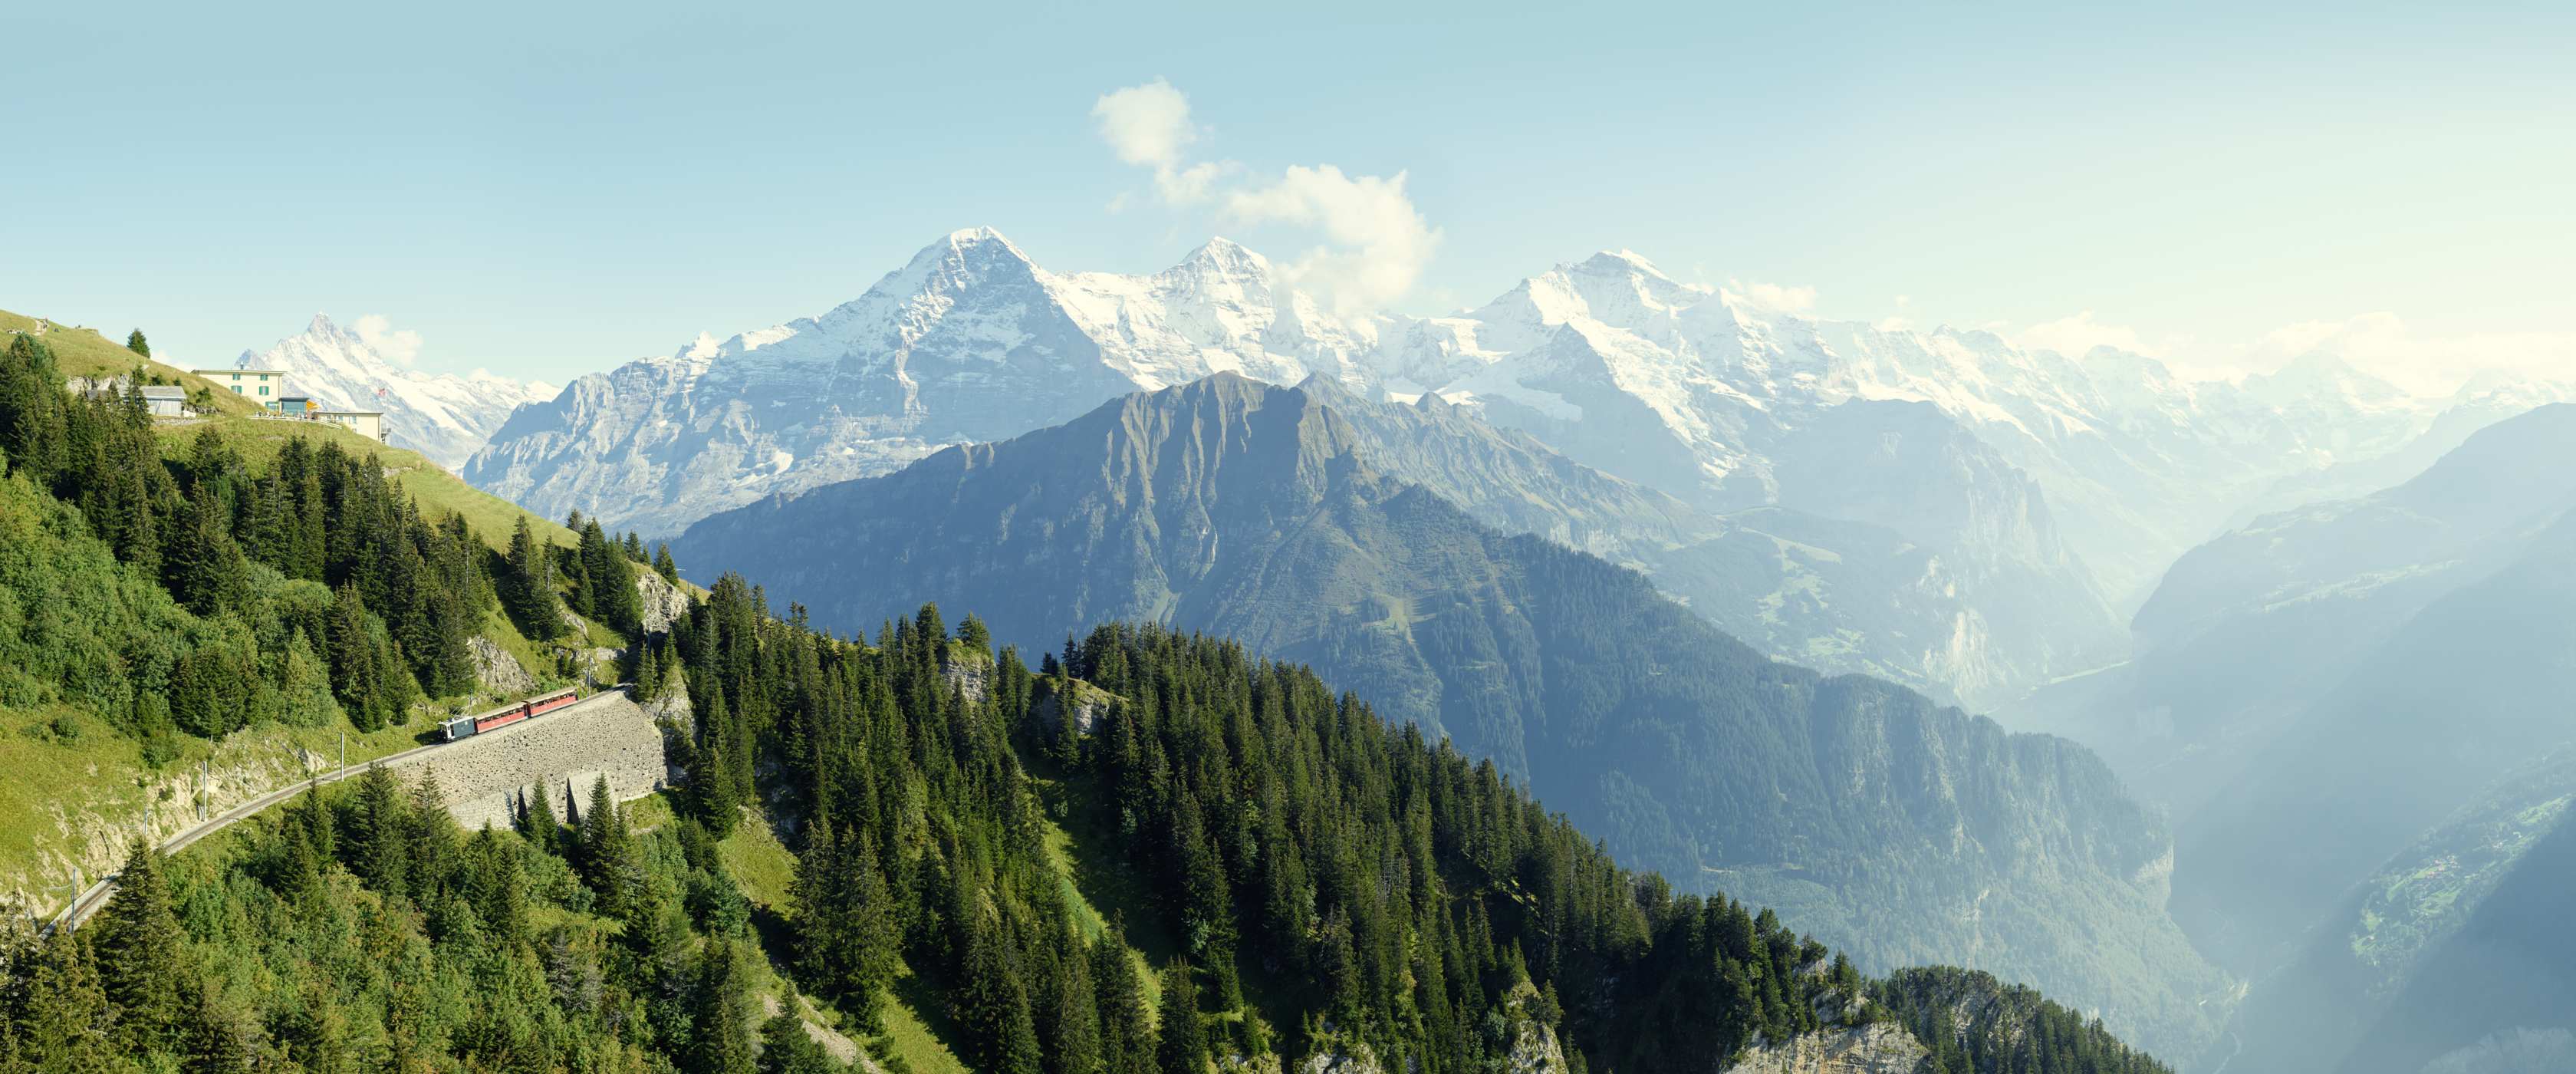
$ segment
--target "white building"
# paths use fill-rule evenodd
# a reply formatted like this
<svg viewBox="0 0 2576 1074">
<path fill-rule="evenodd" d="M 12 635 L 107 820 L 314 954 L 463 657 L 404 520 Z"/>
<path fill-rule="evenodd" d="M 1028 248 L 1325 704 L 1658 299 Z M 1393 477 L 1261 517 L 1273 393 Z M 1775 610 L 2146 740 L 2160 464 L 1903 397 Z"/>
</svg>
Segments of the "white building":
<svg viewBox="0 0 2576 1074">
<path fill-rule="evenodd" d="M 190 370 L 195 374 L 246 397 L 254 399 L 267 408 L 274 410 L 278 399 L 283 397 L 287 371 L 280 369 L 258 369 L 216 368 Z"/>
<path fill-rule="evenodd" d="M 385 437 L 382 412 L 362 411 L 341 411 L 313 409 L 305 413 L 311 419 L 339 424 L 359 434 L 385 443 Z"/>
</svg>

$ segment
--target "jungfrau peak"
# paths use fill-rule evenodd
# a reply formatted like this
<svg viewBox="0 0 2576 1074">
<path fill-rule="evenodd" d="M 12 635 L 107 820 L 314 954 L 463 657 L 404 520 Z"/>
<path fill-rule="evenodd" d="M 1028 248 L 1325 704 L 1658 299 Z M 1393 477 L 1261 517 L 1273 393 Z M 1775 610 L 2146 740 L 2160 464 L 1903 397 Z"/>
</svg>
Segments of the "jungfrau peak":
<svg viewBox="0 0 2576 1074">
<path fill-rule="evenodd" d="M 322 409 L 382 411 L 387 441 L 394 446 L 412 449 L 450 470 L 460 466 L 521 405 L 552 398 L 557 389 L 541 382 L 516 380 L 479 371 L 467 375 L 424 373 L 386 355 L 360 334 L 341 327 L 324 314 L 317 313 L 303 333 L 282 339 L 264 351 L 245 350 L 235 361 L 238 368 L 281 369 L 288 373 L 280 396 L 306 396 Z"/>
</svg>

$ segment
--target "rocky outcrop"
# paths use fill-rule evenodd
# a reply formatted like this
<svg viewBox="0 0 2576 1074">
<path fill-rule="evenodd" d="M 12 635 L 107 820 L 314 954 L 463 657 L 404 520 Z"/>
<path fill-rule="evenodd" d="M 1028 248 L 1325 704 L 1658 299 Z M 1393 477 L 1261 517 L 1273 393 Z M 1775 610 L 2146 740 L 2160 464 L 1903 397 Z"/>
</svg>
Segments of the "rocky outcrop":
<svg viewBox="0 0 2576 1074">
<path fill-rule="evenodd" d="M 1799 1034 L 1782 1041 L 1759 1040 L 1726 1069 L 1726 1074 L 1919 1074 L 1929 1069 L 1929 1051 L 1895 1022 L 1881 1022 L 1855 1027 L 1834 1028 Z"/>
<path fill-rule="evenodd" d="M 1217 1058 L 1215 1065 L 1220 1074 L 1284 1074 L 1281 1058 L 1275 1053 L 1266 1053 L 1248 1058 L 1237 1052 L 1230 1052 Z"/>
<path fill-rule="evenodd" d="M 989 691 L 993 667 L 991 660 L 972 655 L 961 658 L 953 656 L 943 663 L 942 672 L 944 679 L 956 688 L 964 699 L 970 703 L 983 701 Z"/>
<path fill-rule="evenodd" d="M 1509 1044 L 1504 1054 L 1505 1068 L 1510 1074 L 1568 1074 L 1569 1069 L 1559 1040 L 1549 1020 L 1558 1016 L 1552 1012 L 1542 1013 L 1543 1002 L 1540 994 L 1528 981 L 1522 981 L 1506 998 Z"/>
<path fill-rule="evenodd" d="M 1069 690 L 1073 724 L 1078 733 L 1089 734 L 1099 719 L 1106 714 L 1111 694 L 1076 679 Z M 1066 701 L 1055 691 L 1042 685 L 1048 680 L 1041 679 L 1041 695 L 1030 705 L 1029 716 L 1042 733 L 1052 735 L 1060 725 Z"/>
<path fill-rule="evenodd" d="M 638 571 L 635 583 L 640 598 L 642 627 L 647 634 L 667 632 L 673 622 L 687 614 L 690 601 L 686 593 L 653 571 Z"/>
<path fill-rule="evenodd" d="M 535 691 L 537 684 L 535 678 L 514 656 L 486 637 L 478 635 L 468 638 L 468 647 L 476 668 L 477 678 L 486 689 L 508 696 L 522 695 Z"/>
<path fill-rule="evenodd" d="M 1345 1050 L 1339 1048 L 1311 1053 L 1296 1065 L 1296 1074 L 1385 1074 L 1385 1068 L 1372 1049 L 1363 1042 L 1351 1042 Z"/>
<path fill-rule="evenodd" d="M 658 685 L 658 691 L 655 696 L 641 701 L 641 706 L 647 715 L 679 736 L 688 737 L 694 734 L 694 713 L 683 671 L 675 665 Z"/>
</svg>

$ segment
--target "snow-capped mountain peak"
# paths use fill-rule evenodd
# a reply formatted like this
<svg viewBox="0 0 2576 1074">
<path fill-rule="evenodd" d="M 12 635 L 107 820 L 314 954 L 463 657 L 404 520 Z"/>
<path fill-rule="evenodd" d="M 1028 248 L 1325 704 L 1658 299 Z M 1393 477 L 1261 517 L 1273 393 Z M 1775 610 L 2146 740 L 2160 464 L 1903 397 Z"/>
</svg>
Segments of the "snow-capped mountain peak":
<svg viewBox="0 0 2576 1074">
<path fill-rule="evenodd" d="M 1680 282 L 1634 251 L 1605 251 L 1537 273 L 1480 307 L 1447 317 L 1343 316 L 1299 290 L 1286 270 L 1232 240 L 1214 238 L 1162 271 L 1142 275 L 1048 270 L 989 227 L 947 233 L 852 300 L 814 318 L 680 348 L 690 367 L 641 370 L 626 390 L 668 396 L 659 402 L 589 400 L 529 427 L 532 437 L 575 420 L 668 422 L 651 447 L 608 448 L 634 428 L 518 444 L 484 481 L 553 514 L 568 506 L 665 531 L 764 494 L 889 468 L 947 442 L 1001 438 L 1054 423 L 1115 395 L 1230 371 L 1282 385 L 1317 377 L 1372 396 L 1417 399 L 1429 392 L 1521 428 L 1573 457 L 1716 510 L 1736 510 L 1778 493 L 1771 472 L 1780 445 L 1832 408 L 1851 402 L 1930 403 L 2044 488 L 2057 525 L 2114 595 L 2151 583 L 2170 553 L 2202 540 L 2233 506 L 2226 497 L 2262 487 L 2286 471 L 2379 453 L 2423 429 L 2429 406 L 2323 355 L 2245 385 L 2185 382 L 2152 358 L 2108 350 L 2073 357 L 2025 349 L 1988 330 L 1943 328 L 1929 331 L 1814 318 L 1788 294 Z M 637 480 L 631 451 L 646 451 L 660 483 Z M 709 461 L 720 443 L 746 461 L 733 469 Z"/>
<path fill-rule="evenodd" d="M 2274 406 L 2286 406 L 2321 400 L 2331 400 L 2365 408 L 2386 408 L 2407 405 L 2413 397 L 2389 382 L 2356 369 L 2345 358 L 2330 351 L 2314 350 L 2300 354 L 2274 373 L 2248 376 L 2243 385 L 2247 395 Z"/>
<path fill-rule="evenodd" d="M 340 326 L 325 313 L 317 312 L 301 334 L 282 339 L 265 350 L 246 350 L 236 359 L 236 368 L 283 369 L 287 374 L 284 393 L 310 397 L 323 409 L 381 411 L 388 443 L 414 450 L 443 466 L 458 467 L 517 406 L 554 397 L 557 389 L 540 381 L 522 381 L 480 370 L 468 375 L 422 372 L 386 353 L 360 333 Z"/>
</svg>

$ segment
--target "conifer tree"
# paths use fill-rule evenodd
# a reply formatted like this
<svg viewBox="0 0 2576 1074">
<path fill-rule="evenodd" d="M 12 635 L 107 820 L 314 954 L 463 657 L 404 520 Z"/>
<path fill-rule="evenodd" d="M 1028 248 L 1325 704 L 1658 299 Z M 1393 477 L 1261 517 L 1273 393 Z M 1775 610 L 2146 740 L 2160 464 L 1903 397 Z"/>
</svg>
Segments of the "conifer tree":
<svg viewBox="0 0 2576 1074">
<path fill-rule="evenodd" d="M 190 496 L 186 515 L 164 557 L 164 575 L 170 592 L 194 613 L 209 615 L 242 602 L 247 596 L 246 562 L 232 536 L 221 505 L 214 500 L 209 488 L 201 484 Z"/>
<path fill-rule="evenodd" d="M 126 345 L 128 350 L 146 358 L 150 357 L 151 351 L 145 335 L 138 327 L 130 332 Z"/>
<path fill-rule="evenodd" d="M 1155 1069 L 1161 1074 L 1205 1074 L 1208 1056 L 1204 1030 L 1197 1007 L 1197 991 L 1187 960 L 1179 960 L 1163 973 L 1162 999 Z"/>
<path fill-rule="evenodd" d="M 353 856 L 352 869 L 369 887 L 388 896 L 408 893 L 410 878 L 411 814 L 397 780 L 380 764 L 370 764 L 358 778 L 359 786 L 350 815 L 349 848 Z"/>
<path fill-rule="evenodd" d="M 1099 1049 L 1103 1074 L 1148 1074 L 1156 1069 L 1156 1039 L 1143 981 L 1118 929 L 1106 931 L 1093 945 L 1091 956 L 1097 996 L 1095 1005 L 1100 1022 Z"/>
<path fill-rule="evenodd" d="M 144 1052 L 178 1045 L 186 1009 L 181 988 L 187 972 L 179 942 L 179 927 L 160 856 L 138 838 L 118 875 L 116 891 L 103 911 L 93 939 L 103 994 L 114 1012 L 120 1040 L 127 1046 Z"/>
<path fill-rule="evenodd" d="M 690 1036 L 691 1070 L 703 1074 L 754 1074 L 755 1066 L 748 1007 L 747 981 L 740 979 L 738 950 L 732 941 L 718 938 L 707 943 L 701 953 L 696 974 Z"/>
<path fill-rule="evenodd" d="M 251 1074 L 261 1068 L 265 1050 L 262 1029 L 247 1013 L 221 996 L 210 980 L 199 979 L 190 990 L 184 1039 L 188 1070 L 193 1074 Z"/>
<path fill-rule="evenodd" d="M 1078 939 L 1066 944 L 1046 982 L 1047 987 L 1040 1007 L 1046 1020 L 1045 1057 L 1048 1071 L 1089 1073 L 1101 1068 L 1100 1018 L 1095 1006 L 1095 986 L 1091 972 L 1088 945 Z"/>
<path fill-rule="evenodd" d="M 803 1020 L 791 1009 L 783 1009 L 761 1025 L 761 1046 L 757 1068 L 760 1074 L 828 1074 L 841 1068 L 805 1030 Z"/>
<path fill-rule="evenodd" d="M 292 628 L 281 668 L 280 692 L 286 721 L 296 726 L 310 728 L 336 725 L 341 717 L 341 708 L 332 697 L 327 669 L 301 627 Z"/>
<path fill-rule="evenodd" d="M 66 928 L 53 932 L 29 961 L 25 983 L 15 998 L 14 1027 L 19 1059 L 31 1070 L 97 1074 L 125 1067 L 112 1035 L 112 1014 L 87 937 Z"/>
<path fill-rule="evenodd" d="M 676 566 L 667 542 L 657 542 L 652 562 L 653 569 L 667 582 L 677 584 L 679 580 Z"/>
</svg>

